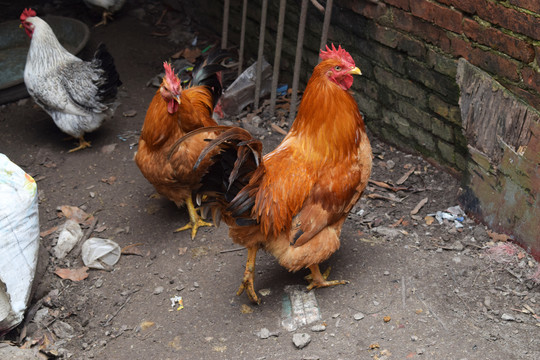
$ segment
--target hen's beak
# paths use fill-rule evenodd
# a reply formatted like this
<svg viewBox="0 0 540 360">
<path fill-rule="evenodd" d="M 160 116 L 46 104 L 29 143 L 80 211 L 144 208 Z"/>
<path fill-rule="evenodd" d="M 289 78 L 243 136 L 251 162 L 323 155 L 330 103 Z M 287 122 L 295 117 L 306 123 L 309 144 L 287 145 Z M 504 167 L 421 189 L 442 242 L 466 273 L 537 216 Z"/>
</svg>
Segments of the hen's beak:
<svg viewBox="0 0 540 360">
<path fill-rule="evenodd" d="M 172 98 L 180 105 L 181 103 L 180 95 L 177 95 Z"/>
<path fill-rule="evenodd" d="M 349 74 L 358 75 L 362 75 L 362 74 L 361 70 L 357 67 L 353 68 L 353 69 L 349 71 Z"/>
</svg>

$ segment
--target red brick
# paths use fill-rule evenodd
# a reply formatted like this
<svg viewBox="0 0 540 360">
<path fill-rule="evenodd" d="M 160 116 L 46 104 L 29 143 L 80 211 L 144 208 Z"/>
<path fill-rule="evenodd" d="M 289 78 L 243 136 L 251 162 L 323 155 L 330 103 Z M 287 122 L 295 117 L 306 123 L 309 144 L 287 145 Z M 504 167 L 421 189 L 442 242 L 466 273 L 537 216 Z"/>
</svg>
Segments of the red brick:
<svg viewBox="0 0 540 360">
<path fill-rule="evenodd" d="M 471 43 L 459 37 L 455 36 L 450 38 L 450 42 L 451 46 L 449 49 L 442 49 L 446 52 L 452 54 L 455 58 L 463 57 L 468 59 L 469 56 L 472 50 L 472 46 Z"/>
<path fill-rule="evenodd" d="M 521 72 L 523 81 L 525 85 L 529 88 L 534 90 L 540 93 L 540 73 L 529 67 L 524 67 Z"/>
<path fill-rule="evenodd" d="M 434 23 L 442 28 L 450 30 L 454 32 L 459 33 L 461 29 L 462 14 L 457 11 L 451 9 L 437 4 L 429 2 L 426 0 L 410 0 L 410 5 L 412 14 L 424 20 Z"/>
<path fill-rule="evenodd" d="M 409 4 L 409 0 L 385 0 L 385 2 L 389 5 L 391 5 L 404 10 L 409 11 L 410 9 Z"/>
<path fill-rule="evenodd" d="M 366 1 L 358 2 L 360 1 L 352 1 L 351 8 L 353 11 L 366 17 L 370 19 L 377 19 L 383 16 L 387 13 L 387 8 L 386 4 L 382 3 L 374 3 Z"/>
<path fill-rule="evenodd" d="M 517 11 L 486 0 L 480 0 L 484 2 L 485 6 L 481 6 L 477 7 L 477 13 L 481 18 L 490 22 L 501 26 L 512 31 L 528 36 L 536 40 L 540 40 L 540 18 L 534 17 L 533 15 Z"/>
<path fill-rule="evenodd" d="M 438 0 L 438 2 L 446 5 L 453 6 L 458 9 L 471 14 L 474 14 L 476 10 L 475 3 L 477 2 L 474 0 Z"/>
<path fill-rule="evenodd" d="M 468 60 L 473 64 L 490 73 L 501 76 L 512 81 L 519 81 L 518 69 L 516 64 L 510 60 L 491 52 L 473 48 L 469 56 Z"/>
<path fill-rule="evenodd" d="M 392 48 L 394 48 L 397 46 L 398 40 L 401 36 L 401 34 L 393 29 L 375 24 L 372 34 L 373 38 L 378 42 Z"/>
<path fill-rule="evenodd" d="M 540 2 L 537 0 L 510 0 L 510 4 L 526 9 L 527 9 L 540 14 Z"/>
<path fill-rule="evenodd" d="M 529 105 L 540 111 L 540 97 L 526 90 L 513 85 L 512 84 L 502 83 L 502 84 L 512 92 L 517 95 L 524 99 Z"/>
<path fill-rule="evenodd" d="M 444 49 L 450 49 L 450 42 L 445 32 L 439 27 L 413 16 L 409 13 L 394 8 L 392 13 L 394 21 L 394 26 L 398 29 L 405 31 L 417 36 L 434 45 Z"/>
<path fill-rule="evenodd" d="M 492 27 L 485 27 L 470 19 L 464 19 L 463 26 L 464 34 L 470 39 L 481 44 L 486 45 L 494 49 L 509 55 L 526 63 L 531 63 L 534 59 L 535 53 L 532 45 L 524 41 L 504 33 L 499 30 Z"/>
</svg>

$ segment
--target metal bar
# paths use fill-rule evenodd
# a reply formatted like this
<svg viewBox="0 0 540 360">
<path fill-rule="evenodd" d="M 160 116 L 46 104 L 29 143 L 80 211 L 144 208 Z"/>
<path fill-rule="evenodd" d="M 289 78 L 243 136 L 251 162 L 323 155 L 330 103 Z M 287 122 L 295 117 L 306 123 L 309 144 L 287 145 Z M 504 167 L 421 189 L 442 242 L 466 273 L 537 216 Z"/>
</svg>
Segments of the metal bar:
<svg viewBox="0 0 540 360">
<path fill-rule="evenodd" d="M 239 59 L 238 76 L 240 76 L 243 70 L 244 53 L 245 39 L 246 24 L 248 0 L 243 0 L 243 7 L 242 14 L 241 27 L 240 42 Z"/>
<path fill-rule="evenodd" d="M 224 49 L 227 47 L 228 28 L 229 16 L 230 0 L 224 0 L 223 18 L 222 37 L 221 48 Z"/>
<path fill-rule="evenodd" d="M 262 71 L 263 60 L 264 44 L 264 40 L 266 27 L 266 23 L 267 11 L 268 0 L 263 0 L 262 4 L 261 17 L 260 27 L 259 42 L 257 62 L 256 71 L 255 94 L 254 103 L 254 107 L 256 110 L 259 106 L 260 94 Z"/>
<path fill-rule="evenodd" d="M 271 89 L 270 112 L 271 115 L 274 115 L 275 111 L 276 101 L 276 95 L 279 77 L 280 64 L 282 47 L 284 27 L 284 23 L 286 6 L 286 0 L 280 0 L 280 4 L 279 13 L 277 34 L 275 54 L 273 66 L 273 72 Z"/>
<path fill-rule="evenodd" d="M 323 27 L 321 37 L 321 41 L 319 49 L 324 49 L 327 42 L 328 37 L 328 33 L 331 20 L 331 16 L 332 10 L 333 0 L 327 0 L 326 5 L 324 18 L 323 23 Z"/>
<path fill-rule="evenodd" d="M 299 84 L 299 80 L 301 60 L 305 27 L 307 12 L 308 0 L 302 0 L 300 19 L 297 41 L 294 70 L 291 101 L 290 107 L 289 122 L 291 126 L 296 116 L 297 100 L 297 93 Z"/>
</svg>

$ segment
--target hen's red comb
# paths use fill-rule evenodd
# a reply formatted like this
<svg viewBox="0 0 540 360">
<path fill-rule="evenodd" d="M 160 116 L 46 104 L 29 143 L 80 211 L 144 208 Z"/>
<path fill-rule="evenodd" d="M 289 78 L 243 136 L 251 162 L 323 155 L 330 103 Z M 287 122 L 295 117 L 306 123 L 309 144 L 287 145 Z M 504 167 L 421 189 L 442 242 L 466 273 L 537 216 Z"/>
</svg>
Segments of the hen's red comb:
<svg viewBox="0 0 540 360">
<path fill-rule="evenodd" d="M 332 43 L 332 50 L 326 44 L 326 51 L 320 49 L 320 56 L 321 60 L 334 59 L 342 61 L 351 67 L 355 67 L 355 63 L 351 55 L 344 49 L 339 45 L 337 49 L 335 47 Z"/>
<path fill-rule="evenodd" d="M 20 20 L 23 21 L 24 21 L 29 17 L 33 17 L 37 16 L 36 12 L 32 9 L 30 8 L 26 9 L 26 7 L 20 16 Z"/>
</svg>

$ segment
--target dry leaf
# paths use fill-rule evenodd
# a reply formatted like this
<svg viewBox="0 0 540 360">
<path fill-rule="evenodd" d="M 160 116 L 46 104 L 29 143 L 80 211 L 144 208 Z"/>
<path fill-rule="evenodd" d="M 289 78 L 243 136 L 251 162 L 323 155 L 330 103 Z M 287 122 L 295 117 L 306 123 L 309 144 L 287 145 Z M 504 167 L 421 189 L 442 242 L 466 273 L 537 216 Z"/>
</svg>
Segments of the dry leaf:
<svg viewBox="0 0 540 360">
<path fill-rule="evenodd" d="M 83 267 L 74 269 L 62 268 L 56 268 L 55 272 L 54 273 L 63 279 L 68 279 L 74 281 L 80 281 L 85 279 L 89 276 L 88 272 L 87 272 L 89 268 L 87 267 Z"/>
<path fill-rule="evenodd" d="M 178 255 L 184 255 L 187 251 L 187 247 L 180 247 L 178 250 Z"/>
<path fill-rule="evenodd" d="M 283 135 L 287 135 L 287 131 L 283 130 L 282 128 L 277 125 L 272 123 L 271 126 L 272 129 L 277 132 Z"/>
<path fill-rule="evenodd" d="M 416 169 L 413 167 L 399 179 L 396 182 L 397 185 L 400 185 L 404 183 L 414 171 Z"/>
<path fill-rule="evenodd" d="M 58 230 L 58 226 L 55 226 L 45 231 L 41 232 L 40 233 L 40 237 L 44 237 L 43 238 L 53 233 L 57 230 Z"/>
<path fill-rule="evenodd" d="M 505 234 L 501 234 L 493 232 L 494 231 L 487 230 L 487 233 L 491 239 L 495 242 L 505 242 L 509 240 L 510 238 L 509 236 Z"/>
<path fill-rule="evenodd" d="M 246 304 L 242 304 L 241 308 L 241 312 L 244 314 L 253 313 L 253 309 L 247 305 Z"/>
<path fill-rule="evenodd" d="M 66 205 L 62 205 L 60 209 L 62 213 L 67 219 L 71 219 L 81 224 L 88 225 L 92 224 L 94 220 L 94 216 L 87 213 L 77 207 Z"/>
<path fill-rule="evenodd" d="M 145 245 L 142 243 L 135 243 L 137 244 L 132 244 L 128 245 L 121 249 L 121 254 L 124 255 L 131 255 L 144 256 L 141 250 L 136 247 L 138 246 Z"/>
<path fill-rule="evenodd" d="M 427 225 L 431 225 L 434 222 L 435 218 L 431 216 L 426 216 L 424 219 Z"/>
<path fill-rule="evenodd" d="M 155 324 L 155 322 L 148 321 L 144 321 L 140 324 L 140 328 L 143 332 L 144 331 L 154 326 Z"/>
<path fill-rule="evenodd" d="M 103 182 L 111 185 L 115 182 L 117 178 L 114 176 L 112 176 L 106 179 L 104 178 L 100 180 Z"/>
<path fill-rule="evenodd" d="M 412 210 L 411 210 L 410 214 L 413 215 L 417 214 L 424 205 L 428 202 L 428 198 L 427 197 L 423 199 L 415 206 L 416 207 Z"/>
</svg>

